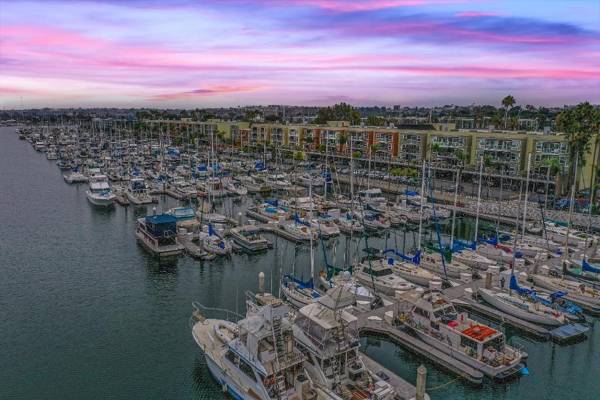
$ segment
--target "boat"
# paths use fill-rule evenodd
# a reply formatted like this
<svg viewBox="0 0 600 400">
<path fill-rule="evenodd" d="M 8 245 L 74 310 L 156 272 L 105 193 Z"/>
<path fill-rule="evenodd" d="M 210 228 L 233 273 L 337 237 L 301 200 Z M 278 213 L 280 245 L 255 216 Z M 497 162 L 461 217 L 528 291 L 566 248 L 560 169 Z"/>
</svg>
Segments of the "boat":
<svg viewBox="0 0 600 400">
<path fill-rule="evenodd" d="M 63 175 L 63 178 L 67 183 L 72 184 L 83 183 L 87 183 L 89 179 L 88 178 L 88 177 L 81 173 L 75 170 L 71 172 L 71 173 Z"/>
<path fill-rule="evenodd" d="M 383 195 L 381 189 L 377 188 L 373 188 L 364 190 L 358 192 L 358 194 L 362 204 L 366 208 L 368 207 L 372 210 L 378 212 L 384 212 L 387 208 L 387 200 Z"/>
<path fill-rule="evenodd" d="M 278 222 L 287 219 L 289 213 L 285 210 L 279 207 L 277 201 L 268 202 L 262 203 L 256 206 L 249 207 L 246 212 L 249 217 L 253 218 L 262 222 Z"/>
<path fill-rule="evenodd" d="M 389 220 L 382 215 L 369 211 L 364 211 L 360 212 L 356 212 L 355 217 L 362 223 L 366 230 L 374 232 L 380 232 L 389 229 L 391 225 Z"/>
<path fill-rule="evenodd" d="M 100 174 L 92 175 L 89 179 L 89 188 L 86 192 L 86 196 L 89 202 L 95 206 L 104 207 L 109 207 L 113 205 L 116 198 L 116 195 L 112 193 L 108 180 L 107 176 Z"/>
<path fill-rule="evenodd" d="M 403 278 L 395 274 L 391 266 L 383 264 L 379 262 L 371 262 L 369 259 L 359 264 L 354 270 L 355 278 L 363 285 L 385 295 L 391 296 L 395 296 L 396 292 L 406 292 L 415 289 L 415 286 Z"/>
<path fill-rule="evenodd" d="M 281 282 L 281 291 L 282 297 L 294 307 L 298 309 L 317 300 L 321 295 L 314 287 L 314 282 L 312 278 L 307 281 L 304 281 L 292 275 L 285 274 Z"/>
<path fill-rule="evenodd" d="M 270 242 L 260 234 L 260 228 L 253 225 L 243 225 L 245 226 L 235 227 L 230 229 L 230 234 L 235 243 L 242 247 L 245 250 L 253 252 L 265 250 L 270 247 Z"/>
<path fill-rule="evenodd" d="M 472 268 L 456 260 L 455 253 L 452 256 L 452 260 L 445 259 L 442 263 L 442 256 L 439 252 L 433 251 L 424 251 L 419 253 L 418 262 L 419 266 L 443 277 L 459 279 L 461 278 L 461 274 L 465 274 L 472 275 Z"/>
<path fill-rule="evenodd" d="M 246 196 L 248 193 L 248 189 L 245 187 L 240 183 L 236 181 L 230 179 L 225 182 L 225 183 L 224 187 L 228 193 L 234 196 Z"/>
<path fill-rule="evenodd" d="M 290 189 L 292 185 L 291 184 L 287 178 L 288 177 L 284 174 L 274 174 L 269 176 L 268 181 L 271 187 L 275 190 L 286 190 Z"/>
<path fill-rule="evenodd" d="M 519 376 L 525 367 L 523 354 L 520 350 L 508 345 L 502 332 L 470 318 L 466 312 L 458 313 L 451 302 L 438 290 L 428 290 L 422 293 L 411 293 L 401 296 L 412 305 L 409 311 L 402 314 L 399 319 L 404 322 L 418 338 L 453 358 L 470 366 L 480 371 L 488 377 L 497 380 L 503 380 L 515 376 Z"/>
<path fill-rule="evenodd" d="M 204 232 L 200 232 L 200 238 L 202 245 L 202 249 L 209 254 L 213 254 L 217 256 L 222 256 L 229 255 L 232 250 L 231 244 L 226 240 L 215 234 L 208 234 Z M 213 228 L 209 228 L 209 230 Z"/>
<path fill-rule="evenodd" d="M 148 192 L 148 188 L 144 179 L 135 177 L 130 179 L 129 184 L 126 190 L 126 195 L 130 203 L 136 205 L 140 205 L 149 204 L 153 202 L 152 198 Z"/>
<path fill-rule="evenodd" d="M 397 395 L 392 387 L 386 380 L 369 370 L 365 364 L 359 351 L 360 345 L 358 330 L 358 319 L 345 309 L 354 303 L 354 296 L 346 291 L 341 287 L 337 287 L 315 301 L 299 309 L 293 321 L 293 327 L 294 339 L 307 358 L 304 367 L 312 381 L 319 390 L 323 391 L 323 398 L 341 400 L 369 399 L 388 400 L 395 399 Z"/>
<path fill-rule="evenodd" d="M 196 210 L 192 207 L 176 207 L 168 210 L 166 213 L 172 215 L 176 218 L 177 222 L 178 223 L 186 221 L 192 221 L 196 220 Z"/>
<path fill-rule="evenodd" d="M 354 217 L 351 213 L 346 213 L 337 218 L 336 222 L 341 232 L 348 234 L 359 234 L 364 232 L 364 227 L 359 220 Z"/>
<path fill-rule="evenodd" d="M 341 286 L 348 292 L 352 294 L 357 302 L 364 301 L 371 303 L 376 300 L 376 297 L 372 291 L 357 281 L 352 275 L 350 271 L 346 270 L 335 274 L 331 274 L 330 278 L 324 270 L 320 272 L 319 280 L 320 286 L 323 290 L 328 291 L 334 288 Z"/>
<path fill-rule="evenodd" d="M 136 236 L 137 240 L 147 251 L 156 256 L 162 257 L 175 256 L 181 254 L 185 248 L 177 240 L 177 217 L 167 214 L 158 214 L 137 219 L 136 230 Z"/>
<path fill-rule="evenodd" d="M 548 275 L 535 274 L 530 276 L 535 286 L 551 291 L 561 291 L 565 293 L 565 298 L 579 305 L 588 305 L 600 310 L 600 290 L 587 283 L 566 279 L 556 274 L 556 276 Z"/>
<path fill-rule="evenodd" d="M 193 304 L 194 310 L 190 323 L 194 340 L 204 355 L 209 371 L 214 378 L 231 397 L 238 400 L 291 400 L 298 399 L 315 400 L 319 397 L 304 372 L 305 358 L 293 337 L 293 329 L 288 319 L 289 307 L 273 298 L 268 304 L 249 308 L 246 317 L 235 323 L 224 319 L 209 319 L 203 315 L 213 310 L 197 303 Z"/>
<path fill-rule="evenodd" d="M 322 215 L 317 218 L 310 219 L 309 222 L 312 229 L 318 233 L 319 237 L 326 239 L 334 237 L 340 235 L 340 229 L 336 223 L 334 222 L 334 218 L 327 215 Z"/>
<path fill-rule="evenodd" d="M 479 288 L 478 293 L 482 299 L 499 310 L 523 320 L 546 326 L 560 326 L 566 323 L 566 319 L 565 314 L 539 302 L 532 301 L 519 294 L 517 290 L 511 290 L 512 293 L 504 292 L 499 292 L 484 288 Z M 512 274 L 511 279 L 511 285 L 514 286 L 513 281 L 517 279 Z"/>
<path fill-rule="evenodd" d="M 313 240 L 317 240 L 317 234 L 310 226 L 302 221 L 298 220 L 294 220 L 292 221 L 280 221 L 278 224 L 280 234 L 287 239 L 298 242 L 304 242 Z"/>
<path fill-rule="evenodd" d="M 439 275 L 433 273 L 412 263 L 405 261 L 398 261 L 392 258 L 377 260 L 375 262 L 385 263 L 391 266 L 394 273 L 411 283 L 421 286 L 428 287 L 431 281 L 441 281 Z"/>
</svg>

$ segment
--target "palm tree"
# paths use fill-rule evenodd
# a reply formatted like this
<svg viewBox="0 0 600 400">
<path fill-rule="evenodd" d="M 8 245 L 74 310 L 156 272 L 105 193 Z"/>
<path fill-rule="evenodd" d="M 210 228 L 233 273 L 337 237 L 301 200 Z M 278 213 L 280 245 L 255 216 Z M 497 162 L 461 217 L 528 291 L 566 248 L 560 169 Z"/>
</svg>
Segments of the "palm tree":
<svg viewBox="0 0 600 400">
<path fill-rule="evenodd" d="M 337 139 L 338 139 L 338 143 L 340 147 L 339 146 L 339 151 L 341 152 L 344 146 L 347 142 L 347 136 L 343 133 L 339 135 Z"/>
<path fill-rule="evenodd" d="M 504 121 L 504 125 L 505 129 L 507 128 L 507 124 L 508 114 L 509 110 L 516 104 L 516 100 L 515 99 L 512 95 L 508 95 L 502 99 L 502 106 L 503 106 L 505 110 Z"/>
<path fill-rule="evenodd" d="M 559 129 L 566 134 L 569 145 L 569 156 L 570 166 L 574 166 L 574 160 L 579 159 L 582 164 L 585 162 L 584 154 L 590 150 L 592 138 L 600 136 L 600 111 L 596 109 L 588 102 L 584 102 L 579 104 L 575 107 L 562 111 L 556 118 L 556 123 Z M 578 178 L 573 176 L 572 167 L 569 181 L 571 183 Z M 592 171 L 594 171 L 596 154 L 593 154 L 592 164 Z"/>
</svg>

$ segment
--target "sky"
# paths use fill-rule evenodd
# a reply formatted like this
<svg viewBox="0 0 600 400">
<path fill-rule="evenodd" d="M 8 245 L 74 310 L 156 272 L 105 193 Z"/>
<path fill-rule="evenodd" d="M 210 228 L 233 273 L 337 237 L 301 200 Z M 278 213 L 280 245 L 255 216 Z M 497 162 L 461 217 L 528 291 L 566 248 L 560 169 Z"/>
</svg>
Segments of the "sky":
<svg viewBox="0 0 600 400">
<path fill-rule="evenodd" d="M 343 101 L 356 105 L 389 105 L 500 104 L 500 98 L 512 93 L 518 104 L 557 106 L 585 101 L 600 103 L 600 0 L 169 0 L 48 0 L 42 1 L 0 0 L 0 108 L 117 106 L 122 107 L 185 108 L 271 104 L 306 105 L 328 105 Z"/>
</svg>

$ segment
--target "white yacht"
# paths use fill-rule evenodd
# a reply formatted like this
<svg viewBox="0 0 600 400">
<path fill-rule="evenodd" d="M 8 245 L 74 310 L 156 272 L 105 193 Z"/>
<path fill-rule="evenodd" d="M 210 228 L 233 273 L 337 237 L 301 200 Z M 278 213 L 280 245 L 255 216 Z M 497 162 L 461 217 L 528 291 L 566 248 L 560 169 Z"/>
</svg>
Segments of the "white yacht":
<svg viewBox="0 0 600 400">
<path fill-rule="evenodd" d="M 305 357 L 294 340 L 293 331 L 288 319 L 289 307 L 273 298 L 268 304 L 250 308 L 245 318 L 236 323 L 221 319 L 206 319 L 204 314 L 213 311 L 194 302 L 195 310 L 190 321 L 193 337 L 204 354 L 208 368 L 215 379 L 232 398 L 242 400 L 291 400 L 298 399 L 315 400 L 319 398 L 309 379 L 304 373 Z"/>
<path fill-rule="evenodd" d="M 114 201 L 116 197 L 112 192 L 109 184 L 108 179 L 105 175 L 99 174 L 98 175 L 94 175 L 89 178 L 89 188 L 86 192 L 86 196 L 89 202 L 95 206 L 104 207 L 108 207 L 112 206 Z"/>
<path fill-rule="evenodd" d="M 503 333 L 470 318 L 466 312 L 458 313 L 450 301 L 438 290 L 429 290 L 422 293 L 411 293 L 403 296 L 413 307 L 400 318 L 416 333 L 416 335 L 423 341 L 461 362 L 468 364 L 493 379 L 502 380 L 518 374 L 526 367 L 522 361 L 523 353 L 507 344 Z"/>
</svg>

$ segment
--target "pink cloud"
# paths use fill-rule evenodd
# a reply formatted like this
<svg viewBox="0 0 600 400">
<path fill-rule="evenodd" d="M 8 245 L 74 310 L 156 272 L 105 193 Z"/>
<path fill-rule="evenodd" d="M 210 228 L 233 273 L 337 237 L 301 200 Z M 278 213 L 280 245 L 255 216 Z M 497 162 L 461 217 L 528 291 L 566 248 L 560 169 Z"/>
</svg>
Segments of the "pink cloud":
<svg viewBox="0 0 600 400">
<path fill-rule="evenodd" d="M 196 97 L 213 96 L 235 93 L 248 92 L 252 92 L 260 89 L 260 86 L 239 86 L 217 85 L 209 86 L 184 92 L 158 94 L 152 97 L 152 100 L 176 100 L 192 98 Z"/>
</svg>

